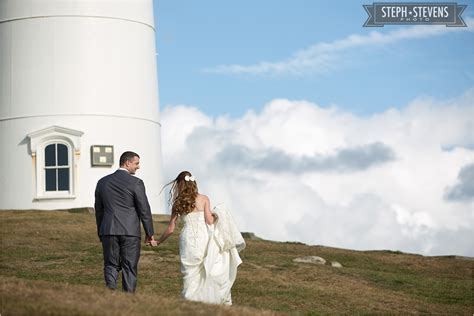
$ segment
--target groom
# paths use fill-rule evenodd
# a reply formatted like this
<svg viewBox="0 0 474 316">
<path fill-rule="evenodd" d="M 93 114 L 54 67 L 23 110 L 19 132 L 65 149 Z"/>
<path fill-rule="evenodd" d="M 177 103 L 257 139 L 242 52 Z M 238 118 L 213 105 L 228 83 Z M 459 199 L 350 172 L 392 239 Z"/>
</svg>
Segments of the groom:
<svg viewBox="0 0 474 316">
<path fill-rule="evenodd" d="M 116 290 L 119 271 L 122 270 L 122 290 L 128 292 L 135 292 L 137 280 L 137 271 L 140 252 L 140 241 L 141 237 L 140 224 L 141 220 L 146 236 L 145 244 L 157 245 L 153 237 L 154 231 L 150 206 L 148 202 L 143 181 L 133 176 L 139 167 L 140 158 L 138 154 L 127 150 L 120 156 L 120 168 L 112 174 L 104 177 L 98 181 L 95 193 L 95 210 L 98 235 L 102 243 L 104 260 L 104 275 L 106 287 Z"/>
</svg>

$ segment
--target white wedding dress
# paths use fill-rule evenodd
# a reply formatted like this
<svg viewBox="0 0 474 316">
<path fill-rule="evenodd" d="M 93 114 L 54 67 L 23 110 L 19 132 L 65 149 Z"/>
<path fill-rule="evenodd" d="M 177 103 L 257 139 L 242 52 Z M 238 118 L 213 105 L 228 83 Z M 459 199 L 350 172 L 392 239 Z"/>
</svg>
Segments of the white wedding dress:
<svg viewBox="0 0 474 316">
<path fill-rule="evenodd" d="M 218 216 L 217 222 L 212 225 L 206 225 L 204 217 L 204 211 L 195 211 L 183 216 L 184 226 L 181 232 L 179 242 L 180 248 L 181 270 L 183 277 L 183 286 L 182 295 L 185 299 L 217 304 L 232 304 L 231 295 L 231 288 L 236 278 L 237 268 L 242 262 L 238 252 L 245 247 L 245 242 L 229 212 L 224 206 L 212 209 Z"/>
</svg>

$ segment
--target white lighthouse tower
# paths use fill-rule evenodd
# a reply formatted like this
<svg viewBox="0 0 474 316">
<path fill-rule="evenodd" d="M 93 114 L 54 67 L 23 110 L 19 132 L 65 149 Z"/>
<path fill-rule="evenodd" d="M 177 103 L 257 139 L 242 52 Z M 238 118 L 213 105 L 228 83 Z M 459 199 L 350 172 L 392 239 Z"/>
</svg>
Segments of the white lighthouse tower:
<svg viewBox="0 0 474 316">
<path fill-rule="evenodd" d="M 153 212 L 161 212 L 162 200 L 159 195 L 162 183 L 160 129 L 153 4 L 152 0 L 0 0 L 0 209 L 57 209 L 93 206 L 95 186 L 99 178 L 116 170 L 121 152 L 128 150 L 137 152 L 141 158 L 141 168 L 136 175 L 145 181 L 147 193 Z"/>
</svg>

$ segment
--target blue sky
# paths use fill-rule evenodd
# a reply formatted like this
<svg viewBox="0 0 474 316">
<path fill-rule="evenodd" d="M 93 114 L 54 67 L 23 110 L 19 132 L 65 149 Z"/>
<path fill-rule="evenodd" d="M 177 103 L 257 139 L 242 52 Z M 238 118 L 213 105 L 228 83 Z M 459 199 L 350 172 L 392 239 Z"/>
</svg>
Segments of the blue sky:
<svg viewBox="0 0 474 316">
<path fill-rule="evenodd" d="M 368 115 L 394 107 L 403 107 L 411 100 L 421 96 L 429 96 L 439 99 L 448 99 L 459 95 L 474 85 L 474 33 L 462 29 L 433 36 L 422 36 L 418 38 L 406 38 L 383 44 L 356 45 L 330 53 L 325 68 L 313 64 L 314 70 L 298 73 L 248 73 L 212 72 L 217 67 L 223 65 L 252 66 L 263 62 L 276 63 L 288 60 L 297 53 L 324 42 L 329 44 L 346 39 L 352 35 L 367 36 L 373 31 L 385 34 L 408 28 L 404 26 L 386 26 L 382 28 L 363 28 L 367 15 L 361 4 L 371 4 L 366 1 L 240 1 L 236 2 L 163 0 L 155 2 L 155 21 L 157 33 L 157 55 L 161 107 L 182 104 L 194 106 L 210 115 L 228 114 L 232 117 L 240 116 L 250 109 L 259 110 L 268 102 L 274 99 L 306 100 L 324 107 L 333 105 L 358 115 Z M 469 5 L 463 14 L 463 18 L 474 17 L 474 6 L 467 2 L 458 2 Z"/>
<path fill-rule="evenodd" d="M 370 2 L 346 1 L 169 1 L 155 1 L 164 179 L 171 182 L 181 170 L 190 170 L 197 179 L 199 190 L 210 197 L 212 205 L 224 203 L 230 207 L 242 231 L 251 231 L 266 239 L 301 242 L 354 249 L 387 249 L 426 254 L 454 254 L 474 256 L 474 212 L 474 5 L 469 4 L 463 16 L 469 27 L 465 28 L 425 25 L 363 28 L 367 15 L 362 5 Z"/>
</svg>

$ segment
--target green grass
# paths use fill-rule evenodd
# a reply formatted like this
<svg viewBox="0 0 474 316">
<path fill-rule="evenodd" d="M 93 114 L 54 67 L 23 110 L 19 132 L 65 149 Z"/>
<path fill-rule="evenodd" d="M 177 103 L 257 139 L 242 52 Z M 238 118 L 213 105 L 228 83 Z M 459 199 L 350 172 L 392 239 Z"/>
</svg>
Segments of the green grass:
<svg viewBox="0 0 474 316">
<path fill-rule="evenodd" d="M 451 257 L 428 257 L 391 251 L 356 251 L 288 242 L 284 243 L 261 240 L 247 240 L 247 248 L 240 254 L 243 260 L 232 293 L 234 305 L 230 307 L 184 301 L 179 297 L 182 284 L 178 251 L 178 232 L 158 248 L 143 247 L 140 261 L 137 293 L 133 295 L 105 290 L 102 277 L 102 249 L 96 234 L 95 217 L 85 209 L 66 211 L 0 211 L 0 227 L 1 247 L 0 260 L 1 282 L 1 315 L 21 314 L 46 315 L 78 314 L 83 315 L 144 315 L 167 314 L 260 315 L 290 314 L 309 315 L 342 314 L 400 314 L 415 313 L 472 315 L 474 311 L 473 261 Z M 340 262 L 344 267 L 339 269 L 327 265 L 314 265 L 293 262 L 294 257 L 319 255 L 327 260 Z M 155 230 L 162 233 L 167 223 L 168 216 L 154 216 Z"/>
</svg>

